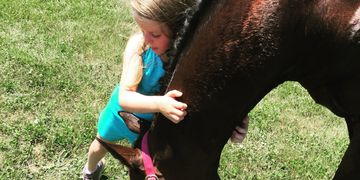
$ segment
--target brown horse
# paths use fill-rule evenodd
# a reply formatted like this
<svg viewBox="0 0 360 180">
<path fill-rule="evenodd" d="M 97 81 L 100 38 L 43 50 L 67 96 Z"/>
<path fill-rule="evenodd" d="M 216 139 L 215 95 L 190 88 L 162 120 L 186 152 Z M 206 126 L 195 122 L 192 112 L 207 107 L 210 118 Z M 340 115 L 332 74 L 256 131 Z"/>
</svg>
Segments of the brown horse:
<svg viewBox="0 0 360 180">
<path fill-rule="evenodd" d="M 174 61 L 175 67 L 174 74 L 168 74 L 169 82 L 168 90 L 177 89 L 184 93 L 181 100 L 189 105 L 188 114 L 182 122 L 176 125 L 159 115 L 150 129 L 149 140 L 150 151 L 155 165 L 164 179 L 174 180 L 179 179 L 219 179 L 217 172 L 221 152 L 233 129 L 246 114 L 271 90 L 280 84 L 289 80 L 299 82 L 305 88 L 316 102 L 328 108 L 337 115 L 346 118 L 351 142 L 333 179 L 360 179 L 360 72 L 360 0 L 212 0 L 204 0 L 200 4 L 177 48 Z M 140 160 L 134 159 L 138 152 L 132 150 L 125 159 L 129 165 L 131 179 L 143 179 L 144 175 L 136 168 Z"/>
</svg>

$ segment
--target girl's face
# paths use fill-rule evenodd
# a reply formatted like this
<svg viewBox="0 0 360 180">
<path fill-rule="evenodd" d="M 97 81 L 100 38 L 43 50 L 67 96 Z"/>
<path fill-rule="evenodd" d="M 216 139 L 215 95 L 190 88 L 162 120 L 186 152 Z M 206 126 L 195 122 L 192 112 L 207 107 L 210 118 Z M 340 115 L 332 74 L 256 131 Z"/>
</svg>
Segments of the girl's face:
<svg viewBox="0 0 360 180">
<path fill-rule="evenodd" d="M 164 54 L 169 48 L 170 44 L 170 30 L 165 24 L 159 23 L 159 22 L 147 19 L 137 16 L 135 16 L 135 20 L 140 28 L 142 32 L 144 37 L 145 43 L 151 47 L 156 54 L 160 56 Z"/>
</svg>

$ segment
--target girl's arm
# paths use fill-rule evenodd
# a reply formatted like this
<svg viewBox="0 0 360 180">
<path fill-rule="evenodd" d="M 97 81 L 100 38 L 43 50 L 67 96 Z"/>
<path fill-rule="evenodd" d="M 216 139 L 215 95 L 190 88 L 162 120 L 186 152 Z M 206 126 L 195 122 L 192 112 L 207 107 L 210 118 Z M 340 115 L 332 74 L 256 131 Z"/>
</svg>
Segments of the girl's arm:
<svg viewBox="0 0 360 180">
<path fill-rule="evenodd" d="M 176 90 L 170 91 L 163 96 L 147 96 L 133 91 L 127 90 L 122 90 L 119 94 L 120 101 L 119 102 L 122 108 L 126 111 L 137 113 L 159 112 L 161 113 L 170 120 L 176 123 L 180 122 L 184 117 L 186 113 L 185 109 L 187 108 L 187 104 L 175 100 L 176 97 L 180 97 L 182 94 L 181 92 Z"/>
<path fill-rule="evenodd" d="M 187 105 L 174 99 L 179 97 L 183 94 L 181 92 L 174 90 L 167 93 L 163 96 L 147 96 L 136 92 L 137 86 L 131 84 L 138 84 L 138 80 L 139 73 L 141 73 L 142 63 L 141 55 L 139 54 L 139 50 L 143 43 L 142 34 L 136 34 L 130 38 L 124 51 L 123 68 L 122 74 L 120 82 L 119 101 L 121 107 L 126 111 L 137 113 L 142 113 L 159 112 L 169 119 L 175 123 L 179 122 L 183 119 L 186 114 Z"/>
</svg>

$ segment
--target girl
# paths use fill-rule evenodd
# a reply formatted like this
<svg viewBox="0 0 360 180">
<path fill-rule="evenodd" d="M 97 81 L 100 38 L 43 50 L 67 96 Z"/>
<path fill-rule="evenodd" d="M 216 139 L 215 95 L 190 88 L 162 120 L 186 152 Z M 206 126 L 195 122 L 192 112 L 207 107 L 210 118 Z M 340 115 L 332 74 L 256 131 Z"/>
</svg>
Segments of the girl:
<svg viewBox="0 0 360 180">
<path fill-rule="evenodd" d="M 196 4 L 196 0 L 131 0 L 131 5 L 133 12 L 134 18 L 142 33 L 136 34 L 130 37 L 124 52 L 123 63 L 123 67 L 120 82 L 115 88 L 107 105 L 100 114 L 98 125 L 98 130 L 97 137 L 102 139 L 106 142 L 115 142 L 122 139 L 126 139 L 133 143 L 136 139 L 138 135 L 129 130 L 123 120 L 118 114 L 119 111 L 126 111 L 134 113 L 138 116 L 149 121 L 152 119 L 155 112 L 160 112 L 174 123 L 178 123 L 185 117 L 187 105 L 175 99 L 183 94 L 176 90 L 171 91 L 162 96 L 156 96 L 160 89 L 159 80 L 164 74 L 163 63 L 167 63 L 168 59 L 166 53 L 170 46 L 173 39 L 177 36 L 185 18 L 187 9 L 192 7 Z M 83 170 L 84 179 L 99 179 L 104 166 L 103 158 L 107 152 L 105 148 L 95 139 L 90 146 L 88 154 L 88 160 Z"/>
</svg>

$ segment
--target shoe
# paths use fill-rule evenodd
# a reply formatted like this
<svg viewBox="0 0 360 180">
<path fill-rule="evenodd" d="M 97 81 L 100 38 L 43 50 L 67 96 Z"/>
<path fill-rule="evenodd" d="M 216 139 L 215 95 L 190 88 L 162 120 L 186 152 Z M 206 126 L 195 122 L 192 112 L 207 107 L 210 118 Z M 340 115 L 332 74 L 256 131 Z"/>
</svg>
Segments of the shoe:
<svg viewBox="0 0 360 180">
<path fill-rule="evenodd" d="M 83 172 L 83 180 L 100 180 L 100 178 L 105 167 L 105 161 L 102 159 L 97 165 L 97 167 L 95 171 L 93 173 L 89 174 L 85 173 L 85 168 L 87 167 L 84 167 Z"/>
</svg>

